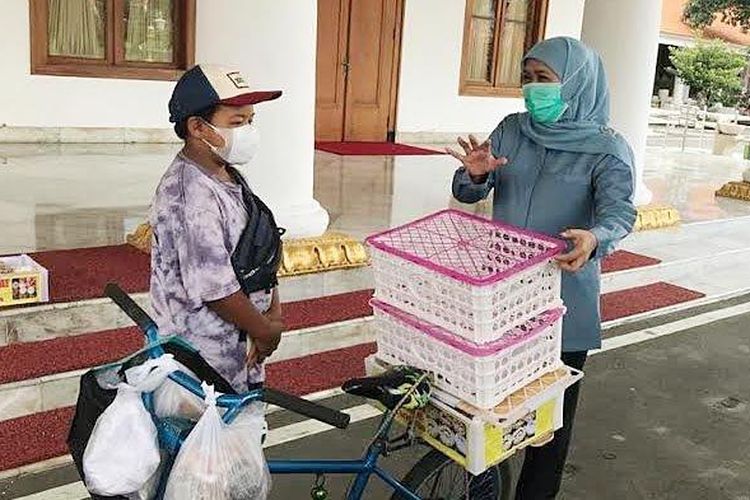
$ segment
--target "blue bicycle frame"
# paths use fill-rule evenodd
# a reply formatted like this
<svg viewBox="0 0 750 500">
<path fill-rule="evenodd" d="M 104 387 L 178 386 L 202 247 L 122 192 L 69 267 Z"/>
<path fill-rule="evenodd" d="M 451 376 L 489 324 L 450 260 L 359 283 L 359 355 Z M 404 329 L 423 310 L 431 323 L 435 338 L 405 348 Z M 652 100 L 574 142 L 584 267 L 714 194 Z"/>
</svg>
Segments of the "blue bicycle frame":
<svg viewBox="0 0 750 500">
<path fill-rule="evenodd" d="M 269 460 L 268 464 L 271 474 L 304 474 L 321 475 L 330 474 L 357 475 L 347 495 L 347 500 L 361 500 L 368 483 L 373 474 L 381 479 L 404 498 L 408 500 L 422 500 L 410 491 L 388 472 L 378 467 L 377 463 L 384 450 L 386 443 L 386 437 L 392 421 L 391 415 L 386 412 L 378 434 L 373 442 L 367 449 L 363 457 L 357 460 Z M 241 395 L 226 394 L 217 397 L 217 406 L 227 409 L 222 419 L 229 425 L 249 403 L 263 399 L 264 389 L 256 389 Z M 199 381 L 183 372 L 179 371 L 170 374 L 169 378 L 201 399 L 206 398 Z M 145 331 L 148 346 L 147 350 L 149 357 L 156 358 L 164 354 L 164 349 L 158 339 L 158 329 L 151 324 Z M 170 453 L 169 462 L 162 477 L 163 484 L 181 443 L 180 437 L 174 436 L 175 441 L 168 446 Z M 153 394 L 144 394 L 144 402 L 153 416 Z M 159 499 L 163 493 L 164 484 L 159 487 Z"/>
</svg>

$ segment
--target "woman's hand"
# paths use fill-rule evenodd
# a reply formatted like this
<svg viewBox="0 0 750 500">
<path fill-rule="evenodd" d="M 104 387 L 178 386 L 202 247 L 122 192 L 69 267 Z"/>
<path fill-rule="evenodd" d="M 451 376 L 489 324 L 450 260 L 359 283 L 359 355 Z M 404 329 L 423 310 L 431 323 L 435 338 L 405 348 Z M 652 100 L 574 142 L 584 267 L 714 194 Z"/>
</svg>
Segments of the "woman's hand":
<svg viewBox="0 0 750 500">
<path fill-rule="evenodd" d="M 461 162 L 469 174 L 475 182 L 481 182 L 487 178 L 488 174 L 507 164 L 508 161 L 506 157 L 495 158 L 490 150 L 489 139 L 480 145 L 477 140 L 473 135 L 469 135 L 469 142 L 460 137 L 457 139 L 459 144 L 466 154 L 462 155 L 456 151 L 450 148 L 446 148 L 446 152 Z"/>
<path fill-rule="evenodd" d="M 562 237 L 570 241 L 573 245 L 573 249 L 566 253 L 556 257 L 556 261 L 561 269 L 568 272 L 577 272 L 587 263 L 598 246 L 598 242 L 596 236 L 590 231 L 578 229 L 569 229 L 560 234 Z"/>
</svg>

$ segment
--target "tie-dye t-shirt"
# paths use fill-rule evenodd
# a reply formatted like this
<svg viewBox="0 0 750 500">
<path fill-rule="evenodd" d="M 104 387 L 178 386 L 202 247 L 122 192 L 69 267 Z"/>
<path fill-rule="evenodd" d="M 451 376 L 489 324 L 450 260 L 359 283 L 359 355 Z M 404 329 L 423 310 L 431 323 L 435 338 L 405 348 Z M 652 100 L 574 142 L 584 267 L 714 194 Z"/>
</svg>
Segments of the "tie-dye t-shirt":
<svg viewBox="0 0 750 500">
<path fill-rule="evenodd" d="M 262 367 L 257 365 L 249 370 L 246 365 L 247 343 L 236 326 L 225 321 L 207 306 L 208 302 L 219 300 L 239 291 L 240 287 L 231 264 L 231 256 L 248 221 L 239 185 L 223 181 L 213 176 L 180 153 L 168 169 L 160 183 L 152 206 L 151 221 L 154 235 L 151 256 L 151 303 L 155 319 L 162 335 L 178 335 L 186 339 L 198 349 L 205 360 L 211 365 L 238 391 L 246 391 L 249 384 L 263 381 L 264 375 Z M 259 311 L 265 312 L 270 308 L 271 294 L 260 292 L 251 295 L 250 300 Z"/>
</svg>

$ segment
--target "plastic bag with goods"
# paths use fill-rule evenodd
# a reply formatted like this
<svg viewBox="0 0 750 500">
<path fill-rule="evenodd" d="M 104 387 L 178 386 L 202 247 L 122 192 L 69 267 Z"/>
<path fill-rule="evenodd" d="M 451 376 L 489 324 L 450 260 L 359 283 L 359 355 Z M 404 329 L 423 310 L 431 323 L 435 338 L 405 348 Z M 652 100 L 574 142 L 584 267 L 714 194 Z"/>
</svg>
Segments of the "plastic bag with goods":
<svg viewBox="0 0 750 500">
<path fill-rule="evenodd" d="M 216 406 L 216 395 L 212 387 L 204 383 L 203 388 L 206 394 L 206 410 L 183 444 L 170 474 L 164 497 L 165 500 L 183 500 L 188 498 L 206 500 L 264 500 L 270 491 L 270 476 L 261 445 L 264 426 L 263 414 L 255 407 L 247 408 L 229 427 L 224 423 Z"/>
<path fill-rule="evenodd" d="M 127 370 L 125 374 L 127 383 L 120 383 L 117 387 L 117 395 L 112 403 L 97 420 L 89 441 L 84 452 L 83 465 L 86 487 L 90 492 L 105 496 L 126 495 L 140 490 L 158 469 L 161 459 L 159 449 L 157 430 L 150 415 L 143 404 L 142 393 L 152 391 L 165 381 L 168 375 L 178 368 L 172 356 L 167 354 Z"/>
<path fill-rule="evenodd" d="M 161 418 L 172 417 L 183 418 L 196 421 L 201 417 L 206 406 L 203 400 L 196 396 L 188 390 L 172 380 L 168 379 L 154 391 L 153 399 L 154 403 L 154 411 L 157 417 Z M 195 374 L 181 363 L 175 361 L 180 371 L 194 378 L 197 378 Z"/>
</svg>

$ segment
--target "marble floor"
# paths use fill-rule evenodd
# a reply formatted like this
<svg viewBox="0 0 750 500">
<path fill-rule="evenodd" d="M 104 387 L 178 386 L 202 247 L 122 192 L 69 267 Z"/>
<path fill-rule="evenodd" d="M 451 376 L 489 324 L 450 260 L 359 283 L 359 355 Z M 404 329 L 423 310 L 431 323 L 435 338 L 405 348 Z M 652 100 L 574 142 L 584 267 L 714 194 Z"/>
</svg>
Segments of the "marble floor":
<svg viewBox="0 0 750 500">
<path fill-rule="evenodd" d="M 115 244 L 123 242 L 126 234 L 144 220 L 154 190 L 164 170 L 177 150 L 178 145 L 0 145 L 0 254 Z M 331 214 L 331 229 L 346 232 L 358 238 L 450 206 L 450 182 L 457 162 L 449 156 L 344 157 L 318 152 L 315 157 L 315 197 Z M 708 221 L 750 215 L 750 203 L 715 198 L 713 192 L 726 181 L 739 179 L 747 165 L 737 154 L 731 157 L 712 156 L 705 150 L 690 147 L 684 152 L 672 146 L 664 147 L 656 140 L 650 144 L 647 155 L 646 182 L 654 194 L 654 202 L 674 205 L 686 221 Z"/>
</svg>

